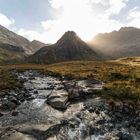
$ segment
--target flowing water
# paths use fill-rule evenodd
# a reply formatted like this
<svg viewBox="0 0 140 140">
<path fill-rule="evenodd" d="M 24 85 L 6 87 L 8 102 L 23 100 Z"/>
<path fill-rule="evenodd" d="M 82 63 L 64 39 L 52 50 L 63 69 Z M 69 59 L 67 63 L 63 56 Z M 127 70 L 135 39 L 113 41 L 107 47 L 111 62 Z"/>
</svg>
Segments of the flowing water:
<svg viewBox="0 0 140 140">
<path fill-rule="evenodd" d="M 137 119 L 136 124 L 132 123 L 128 125 L 129 121 L 133 121 L 132 116 L 129 114 L 133 112 L 128 109 L 126 113 L 122 114 L 116 110 L 115 113 L 111 111 L 108 104 L 106 100 L 100 98 L 95 95 L 88 97 L 89 98 L 83 97 L 82 99 L 78 99 L 74 101 L 69 101 L 69 105 L 66 109 L 62 110 L 57 109 L 46 103 L 47 98 L 52 94 L 53 90 L 58 90 L 62 89 L 65 90 L 64 86 L 62 81 L 58 78 L 47 76 L 42 75 L 34 71 L 26 71 L 26 72 L 18 74 L 18 77 L 24 81 L 24 87 L 21 89 L 16 91 L 12 91 L 6 96 L 1 99 L 1 103 L 10 98 L 13 97 L 20 101 L 19 105 L 14 109 L 6 111 L 4 115 L 0 117 L 0 140 L 37 140 L 55 139 L 62 140 L 60 139 L 69 140 L 110 140 L 108 139 L 116 140 L 121 138 L 123 140 L 140 140 L 139 126 L 137 126 L 140 120 L 138 116 L 131 115 Z M 100 90 L 102 89 L 103 83 L 97 82 L 92 85 L 93 89 Z M 77 82 L 81 88 L 82 87 L 86 92 L 85 82 L 82 80 Z M 19 112 L 15 115 L 13 115 L 13 112 Z"/>
</svg>

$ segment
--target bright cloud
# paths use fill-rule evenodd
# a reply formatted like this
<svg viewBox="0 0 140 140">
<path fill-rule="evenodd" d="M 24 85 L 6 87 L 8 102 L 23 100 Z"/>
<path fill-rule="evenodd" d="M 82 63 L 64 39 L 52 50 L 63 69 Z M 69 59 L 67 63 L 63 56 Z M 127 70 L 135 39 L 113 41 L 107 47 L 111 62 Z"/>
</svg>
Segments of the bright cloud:
<svg viewBox="0 0 140 140">
<path fill-rule="evenodd" d="M 5 15 L 1 13 L 0 14 L 0 24 L 3 26 L 8 27 L 15 22 L 14 19 L 11 19 L 9 18 Z"/>
<path fill-rule="evenodd" d="M 126 20 L 128 20 L 128 23 L 123 23 L 119 20 L 112 19 L 111 16 L 115 16 L 120 14 L 123 9 L 127 7 L 127 2 L 129 2 L 129 0 L 49 0 L 51 6 L 56 9 L 61 8 L 63 9 L 63 11 L 59 17 L 58 19 L 51 19 L 44 21 L 40 21 L 40 25 L 44 30 L 44 31 L 40 33 L 36 31 L 21 29 L 19 30 L 19 34 L 29 38 L 30 40 L 35 39 L 48 43 L 53 43 L 57 41 L 66 31 L 71 30 L 75 31 L 81 38 L 85 40 L 89 40 L 95 36 L 97 34 L 101 32 L 109 32 L 113 30 L 118 30 L 120 27 L 125 26 L 135 26 L 140 27 L 140 10 L 136 7 L 135 7 L 128 12 L 128 17 L 126 17 Z"/>
<path fill-rule="evenodd" d="M 87 40 L 91 39 L 93 36 L 100 32 L 108 32 L 114 30 L 112 29 L 117 29 L 121 27 L 123 25 L 117 21 L 110 19 L 109 20 L 110 15 L 115 14 L 119 14 L 119 12 L 126 6 L 125 2 L 128 0 L 82 0 L 49 0 L 52 7 L 54 8 L 58 8 L 62 7 L 63 8 L 63 12 L 60 19 L 43 21 L 41 23 L 42 27 L 46 30 L 46 41 L 49 37 L 47 39 L 47 33 L 50 37 L 50 35 L 54 35 L 53 36 L 50 41 L 53 42 L 55 42 L 65 31 L 70 30 L 74 30 L 82 39 Z M 104 13 L 98 14 L 100 13 L 93 12 L 94 9 L 93 4 L 99 4 L 103 5 L 106 9 Z"/>
<path fill-rule="evenodd" d="M 134 26 L 139 28 L 140 26 L 140 9 L 137 7 L 135 7 L 129 11 L 128 18 L 127 19 L 131 21 L 128 23 L 128 26 Z"/>
<path fill-rule="evenodd" d="M 128 0 L 88 0 L 92 3 L 95 4 L 99 4 L 103 6 L 104 8 L 105 6 L 105 10 L 103 14 L 106 14 L 108 16 L 115 14 L 119 14 L 120 13 L 122 9 L 126 7 L 126 2 L 130 1 Z"/>
<path fill-rule="evenodd" d="M 30 40 L 32 40 L 36 39 L 40 37 L 40 34 L 36 31 L 23 29 L 19 29 L 17 32 L 18 34 L 27 38 Z"/>
</svg>

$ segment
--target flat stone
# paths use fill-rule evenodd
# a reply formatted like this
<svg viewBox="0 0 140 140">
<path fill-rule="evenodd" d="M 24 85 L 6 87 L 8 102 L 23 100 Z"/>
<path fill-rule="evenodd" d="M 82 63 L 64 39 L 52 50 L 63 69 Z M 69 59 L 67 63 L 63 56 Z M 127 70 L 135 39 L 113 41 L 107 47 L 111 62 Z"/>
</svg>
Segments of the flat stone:
<svg viewBox="0 0 140 140">
<path fill-rule="evenodd" d="M 67 108 L 68 95 L 67 91 L 63 90 L 54 90 L 49 96 L 46 102 L 53 107 L 56 108 L 64 109 Z"/>
<path fill-rule="evenodd" d="M 28 135 L 23 134 L 19 132 L 16 132 L 12 134 L 8 137 L 3 139 L 6 140 L 36 140 L 36 139 Z"/>
</svg>

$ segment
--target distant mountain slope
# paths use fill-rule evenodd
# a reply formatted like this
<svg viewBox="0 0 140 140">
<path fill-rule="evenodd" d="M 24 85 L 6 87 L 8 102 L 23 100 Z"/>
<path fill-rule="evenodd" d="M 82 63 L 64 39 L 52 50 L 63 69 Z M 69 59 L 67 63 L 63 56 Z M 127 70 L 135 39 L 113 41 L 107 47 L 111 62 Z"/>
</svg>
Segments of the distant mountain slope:
<svg viewBox="0 0 140 140">
<path fill-rule="evenodd" d="M 28 54 L 30 54 L 31 51 L 29 47 L 28 49 L 28 43 L 29 45 L 30 41 L 21 36 L 20 36 L 13 32 L 0 25 L 0 44 L 7 44 L 15 46 L 20 47 L 24 50 L 26 50 L 24 51 Z"/>
<path fill-rule="evenodd" d="M 23 60 L 25 57 L 34 53 L 41 48 L 47 45 L 45 44 L 35 40 L 31 42 L 25 38 L 11 31 L 0 25 L 0 63 L 10 63 L 15 61 L 15 62 Z"/>
<path fill-rule="evenodd" d="M 47 46 L 47 44 L 41 42 L 36 40 L 34 40 L 28 44 L 28 48 L 30 49 L 32 54 L 34 53 L 43 47 Z"/>
<path fill-rule="evenodd" d="M 29 62 L 44 63 L 52 63 L 64 61 L 79 60 L 95 60 L 100 59 L 100 56 L 93 50 L 83 41 L 77 36 L 75 32 L 71 31 L 69 31 L 65 33 L 55 44 L 48 46 L 45 47 L 36 52 L 34 55 L 29 58 Z"/>
<path fill-rule="evenodd" d="M 7 44 L 0 44 L 0 64 L 15 63 L 22 61 L 23 61 L 26 56 L 26 55 L 23 49 L 16 46 L 11 45 Z"/>
<path fill-rule="evenodd" d="M 110 33 L 100 34 L 99 34 L 94 38 L 90 44 L 92 44 L 94 47 L 96 49 L 102 53 L 108 56 L 110 56 L 110 58 L 117 59 L 115 58 L 127 57 L 140 56 L 140 29 L 132 27 L 123 27 L 118 31 L 114 31 Z"/>
</svg>

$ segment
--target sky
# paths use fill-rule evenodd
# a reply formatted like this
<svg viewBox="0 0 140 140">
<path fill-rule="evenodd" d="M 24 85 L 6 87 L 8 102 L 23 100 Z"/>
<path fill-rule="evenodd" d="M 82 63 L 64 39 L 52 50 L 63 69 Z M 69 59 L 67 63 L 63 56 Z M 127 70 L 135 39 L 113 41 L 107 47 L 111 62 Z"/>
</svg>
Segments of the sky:
<svg viewBox="0 0 140 140">
<path fill-rule="evenodd" d="M 127 26 L 132 26 L 140 28 L 140 0 L 0 0 L 0 24 L 5 27 L 27 38 L 31 41 L 35 39 L 47 43 L 55 43 L 66 31 L 71 30 L 75 31 L 83 40 L 87 41 L 91 39 L 96 35 L 100 33 L 110 32 L 114 30 L 118 30 L 122 27 Z"/>
</svg>

